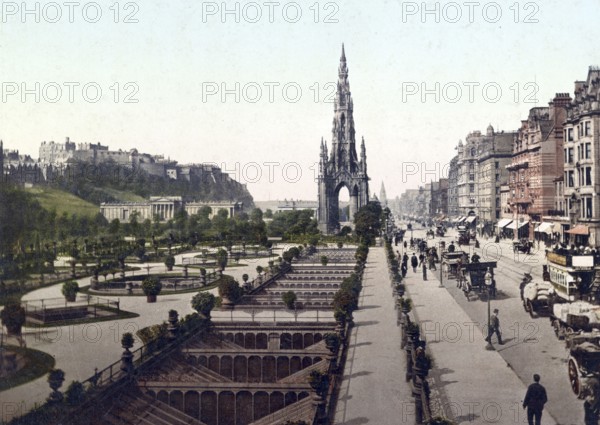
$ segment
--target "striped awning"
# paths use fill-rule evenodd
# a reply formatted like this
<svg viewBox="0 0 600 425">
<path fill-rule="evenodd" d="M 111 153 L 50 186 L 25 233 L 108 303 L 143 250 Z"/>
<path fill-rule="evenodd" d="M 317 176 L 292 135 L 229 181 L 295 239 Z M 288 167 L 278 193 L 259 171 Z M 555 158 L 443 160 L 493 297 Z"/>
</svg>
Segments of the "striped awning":
<svg viewBox="0 0 600 425">
<path fill-rule="evenodd" d="M 579 224 L 577 225 L 571 229 L 566 231 L 565 233 L 567 233 L 575 235 L 589 235 L 589 231 L 588 226 Z"/>
<path fill-rule="evenodd" d="M 517 229 L 517 223 L 513 221 L 509 225 L 505 226 L 505 228 L 514 230 Z M 524 226 L 529 224 L 529 222 L 527 221 L 523 221 L 525 222 L 519 223 L 518 227 L 519 229 Z"/>
<path fill-rule="evenodd" d="M 533 230 L 536 231 L 534 232 L 551 234 L 553 231 L 554 223 L 544 222 L 543 222 Z"/>
<path fill-rule="evenodd" d="M 512 222 L 512 219 L 502 219 L 497 223 L 497 227 L 499 228 L 503 228 L 505 227 Z"/>
<path fill-rule="evenodd" d="M 474 216 L 471 216 L 467 217 L 465 221 L 469 223 L 473 223 L 476 219 L 478 217 Z"/>
</svg>

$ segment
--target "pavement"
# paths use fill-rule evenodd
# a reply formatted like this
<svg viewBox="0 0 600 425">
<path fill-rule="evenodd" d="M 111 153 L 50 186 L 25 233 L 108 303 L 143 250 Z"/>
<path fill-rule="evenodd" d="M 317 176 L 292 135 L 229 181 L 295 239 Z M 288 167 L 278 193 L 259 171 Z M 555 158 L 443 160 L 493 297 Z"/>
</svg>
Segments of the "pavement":
<svg viewBox="0 0 600 425">
<path fill-rule="evenodd" d="M 138 313 L 140 317 L 111 321 L 54 327 L 39 328 L 23 327 L 23 334 L 27 347 L 48 353 L 56 359 L 56 367 L 65 371 L 65 380 L 62 390 L 66 389 L 72 380 L 82 381 L 92 376 L 95 368 L 101 370 L 120 359 L 122 350 L 120 342 L 123 333 L 128 332 L 135 334 L 139 329 L 166 321 L 169 310 L 174 309 L 182 316 L 193 313 L 190 302 L 195 293 L 184 293 L 180 294 L 159 295 L 156 303 L 147 303 L 145 296 L 121 296 L 99 295 L 103 298 L 115 300 L 119 299 L 122 310 Z M 12 418 L 26 413 L 37 405 L 43 403 L 50 392 L 45 375 L 35 380 L 0 393 L 0 423 L 6 422 Z M 256 265 L 267 266 L 268 258 L 244 260 L 245 266 L 241 266 L 226 268 L 225 273 L 232 276 L 241 283 L 242 274 L 246 273 L 252 278 L 256 277 Z M 63 298 L 61 291 L 62 284 L 58 284 L 30 292 L 23 296 L 23 300 L 34 300 Z M 236 312 L 214 311 L 212 315 L 213 320 L 232 320 L 242 318 L 251 320 L 250 315 L 242 312 Z M 165 273 L 165 266 L 161 263 L 150 263 L 150 273 Z M 273 312 L 266 311 L 255 315 L 255 320 L 269 320 L 275 316 Z M 188 253 L 176 256 L 176 264 L 181 264 L 183 257 L 193 256 L 198 253 Z M 147 265 L 142 265 L 141 270 L 126 274 L 148 274 Z M 89 285 L 90 277 L 78 279 L 80 287 Z M 133 351 L 141 346 L 141 341 L 136 339 Z M 19 345 L 16 341 L 8 340 L 9 344 Z M 277 318 L 286 314 L 278 311 Z M 217 288 L 211 290 L 216 296 Z"/>
<path fill-rule="evenodd" d="M 405 379 L 406 363 L 405 354 L 401 348 L 401 333 L 396 324 L 397 318 L 384 249 L 380 247 L 374 247 L 370 250 L 363 278 L 363 288 L 360 296 L 359 309 L 354 312 L 354 326 L 349 337 L 350 343 L 335 414 L 334 424 L 342 425 L 360 425 L 364 424 L 385 425 L 414 424 L 414 403 L 410 388 Z"/>
<path fill-rule="evenodd" d="M 526 411 L 522 409 L 522 403 L 527 387 L 498 351 L 489 351 L 485 349 L 486 344 L 484 337 L 487 321 L 477 322 L 472 320 L 445 287 L 440 287 L 439 266 L 437 271 L 428 271 L 428 281 L 423 281 L 422 272 L 414 273 L 410 269 L 404 282 L 407 286 L 407 294 L 413 301 L 414 309 L 412 313 L 421 326 L 421 335 L 427 342 L 427 349 L 433 357 L 434 365 L 429 377 L 434 381 L 431 390 L 438 391 L 442 406 L 433 406 L 434 410 L 441 410 L 459 424 L 480 424 L 484 423 L 505 424 L 518 424 L 527 423 Z M 479 253 L 485 252 L 481 261 L 495 261 L 499 255 L 506 256 L 512 255 L 512 241 L 504 241 L 499 244 L 501 252 L 492 253 L 491 240 L 486 252 L 486 241 L 482 240 Z M 542 261 L 536 257 L 544 254 L 541 249 L 542 254 L 535 254 L 529 257 L 533 268 L 541 270 Z M 543 415 L 542 424 L 549 425 L 558 423 L 546 409 Z M 447 281 L 444 276 L 444 285 L 456 285 L 454 280 Z M 499 346 L 493 336 L 494 347 L 500 351 L 503 346 Z M 436 241 L 427 241 L 431 245 Z"/>
</svg>

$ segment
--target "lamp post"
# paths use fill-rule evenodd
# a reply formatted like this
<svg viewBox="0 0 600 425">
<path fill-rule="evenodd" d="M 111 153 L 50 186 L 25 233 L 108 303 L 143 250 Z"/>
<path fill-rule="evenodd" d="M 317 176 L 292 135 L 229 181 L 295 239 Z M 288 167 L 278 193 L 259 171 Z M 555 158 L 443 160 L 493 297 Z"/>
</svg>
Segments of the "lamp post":
<svg viewBox="0 0 600 425">
<path fill-rule="evenodd" d="M 442 270 L 443 268 L 442 257 L 441 248 L 442 242 L 440 241 L 438 245 L 439 248 L 438 253 L 439 262 L 440 274 L 440 282 L 439 287 L 442 288 L 444 287 L 443 282 L 443 274 Z"/>
<path fill-rule="evenodd" d="M 493 280 L 491 272 L 491 268 L 488 268 L 484 278 L 487 289 L 487 339 L 486 337 L 487 343 L 485 349 L 490 351 L 495 350 L 491 342 L 491 322 L 490 303 L 492 284 L 492 280 Z"/>
</svg>

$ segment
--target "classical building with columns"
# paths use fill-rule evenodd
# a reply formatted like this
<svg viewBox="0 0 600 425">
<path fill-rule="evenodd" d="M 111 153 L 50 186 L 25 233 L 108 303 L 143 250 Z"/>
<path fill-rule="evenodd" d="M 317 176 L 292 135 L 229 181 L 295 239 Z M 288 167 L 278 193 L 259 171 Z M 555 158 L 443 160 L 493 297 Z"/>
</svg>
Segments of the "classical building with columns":
<svg viewBox="0 0 600 425">
<path fill-rule="evenodd" d="M 243 211 L 243 202 L 216 202 L 198 201 L 186 202 L 179 196 L 166 196 L 164 197 L 156 196 L 151 198 L 146 202 L 132 202 L 102 203 L 100 207 L 101 214 L 109 221 L 116 219 L 122 222 L 129 222 L 134 211 L 138 213 L 138 221 L 142 221 L 147 219 L 154 220 L 156 216 L 159 221 L 167 221 L 174 218 L 178 211 L 185 210 L 188 215 L 193 215 L 198 213 L 202 208 L 207 206 L 211 208 L 210 219 L 222 209 L 228 212 L 228 217 L 233 217 Z"/>
</svg>

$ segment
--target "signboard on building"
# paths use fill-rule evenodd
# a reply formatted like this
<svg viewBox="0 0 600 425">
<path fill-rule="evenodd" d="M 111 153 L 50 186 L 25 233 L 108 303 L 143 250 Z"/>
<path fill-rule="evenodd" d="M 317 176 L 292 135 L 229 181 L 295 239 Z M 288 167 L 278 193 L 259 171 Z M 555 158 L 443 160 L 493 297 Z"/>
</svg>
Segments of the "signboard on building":
<svg viewBox="0 0 600 425">
<path fill-rule="evenodd" d="M 547 252 L 547 260 L 550 262 L 561 265 L 566 267 L 567 265 L 567 258 L 566 256 L 551 252 Z"/>
</svg>

